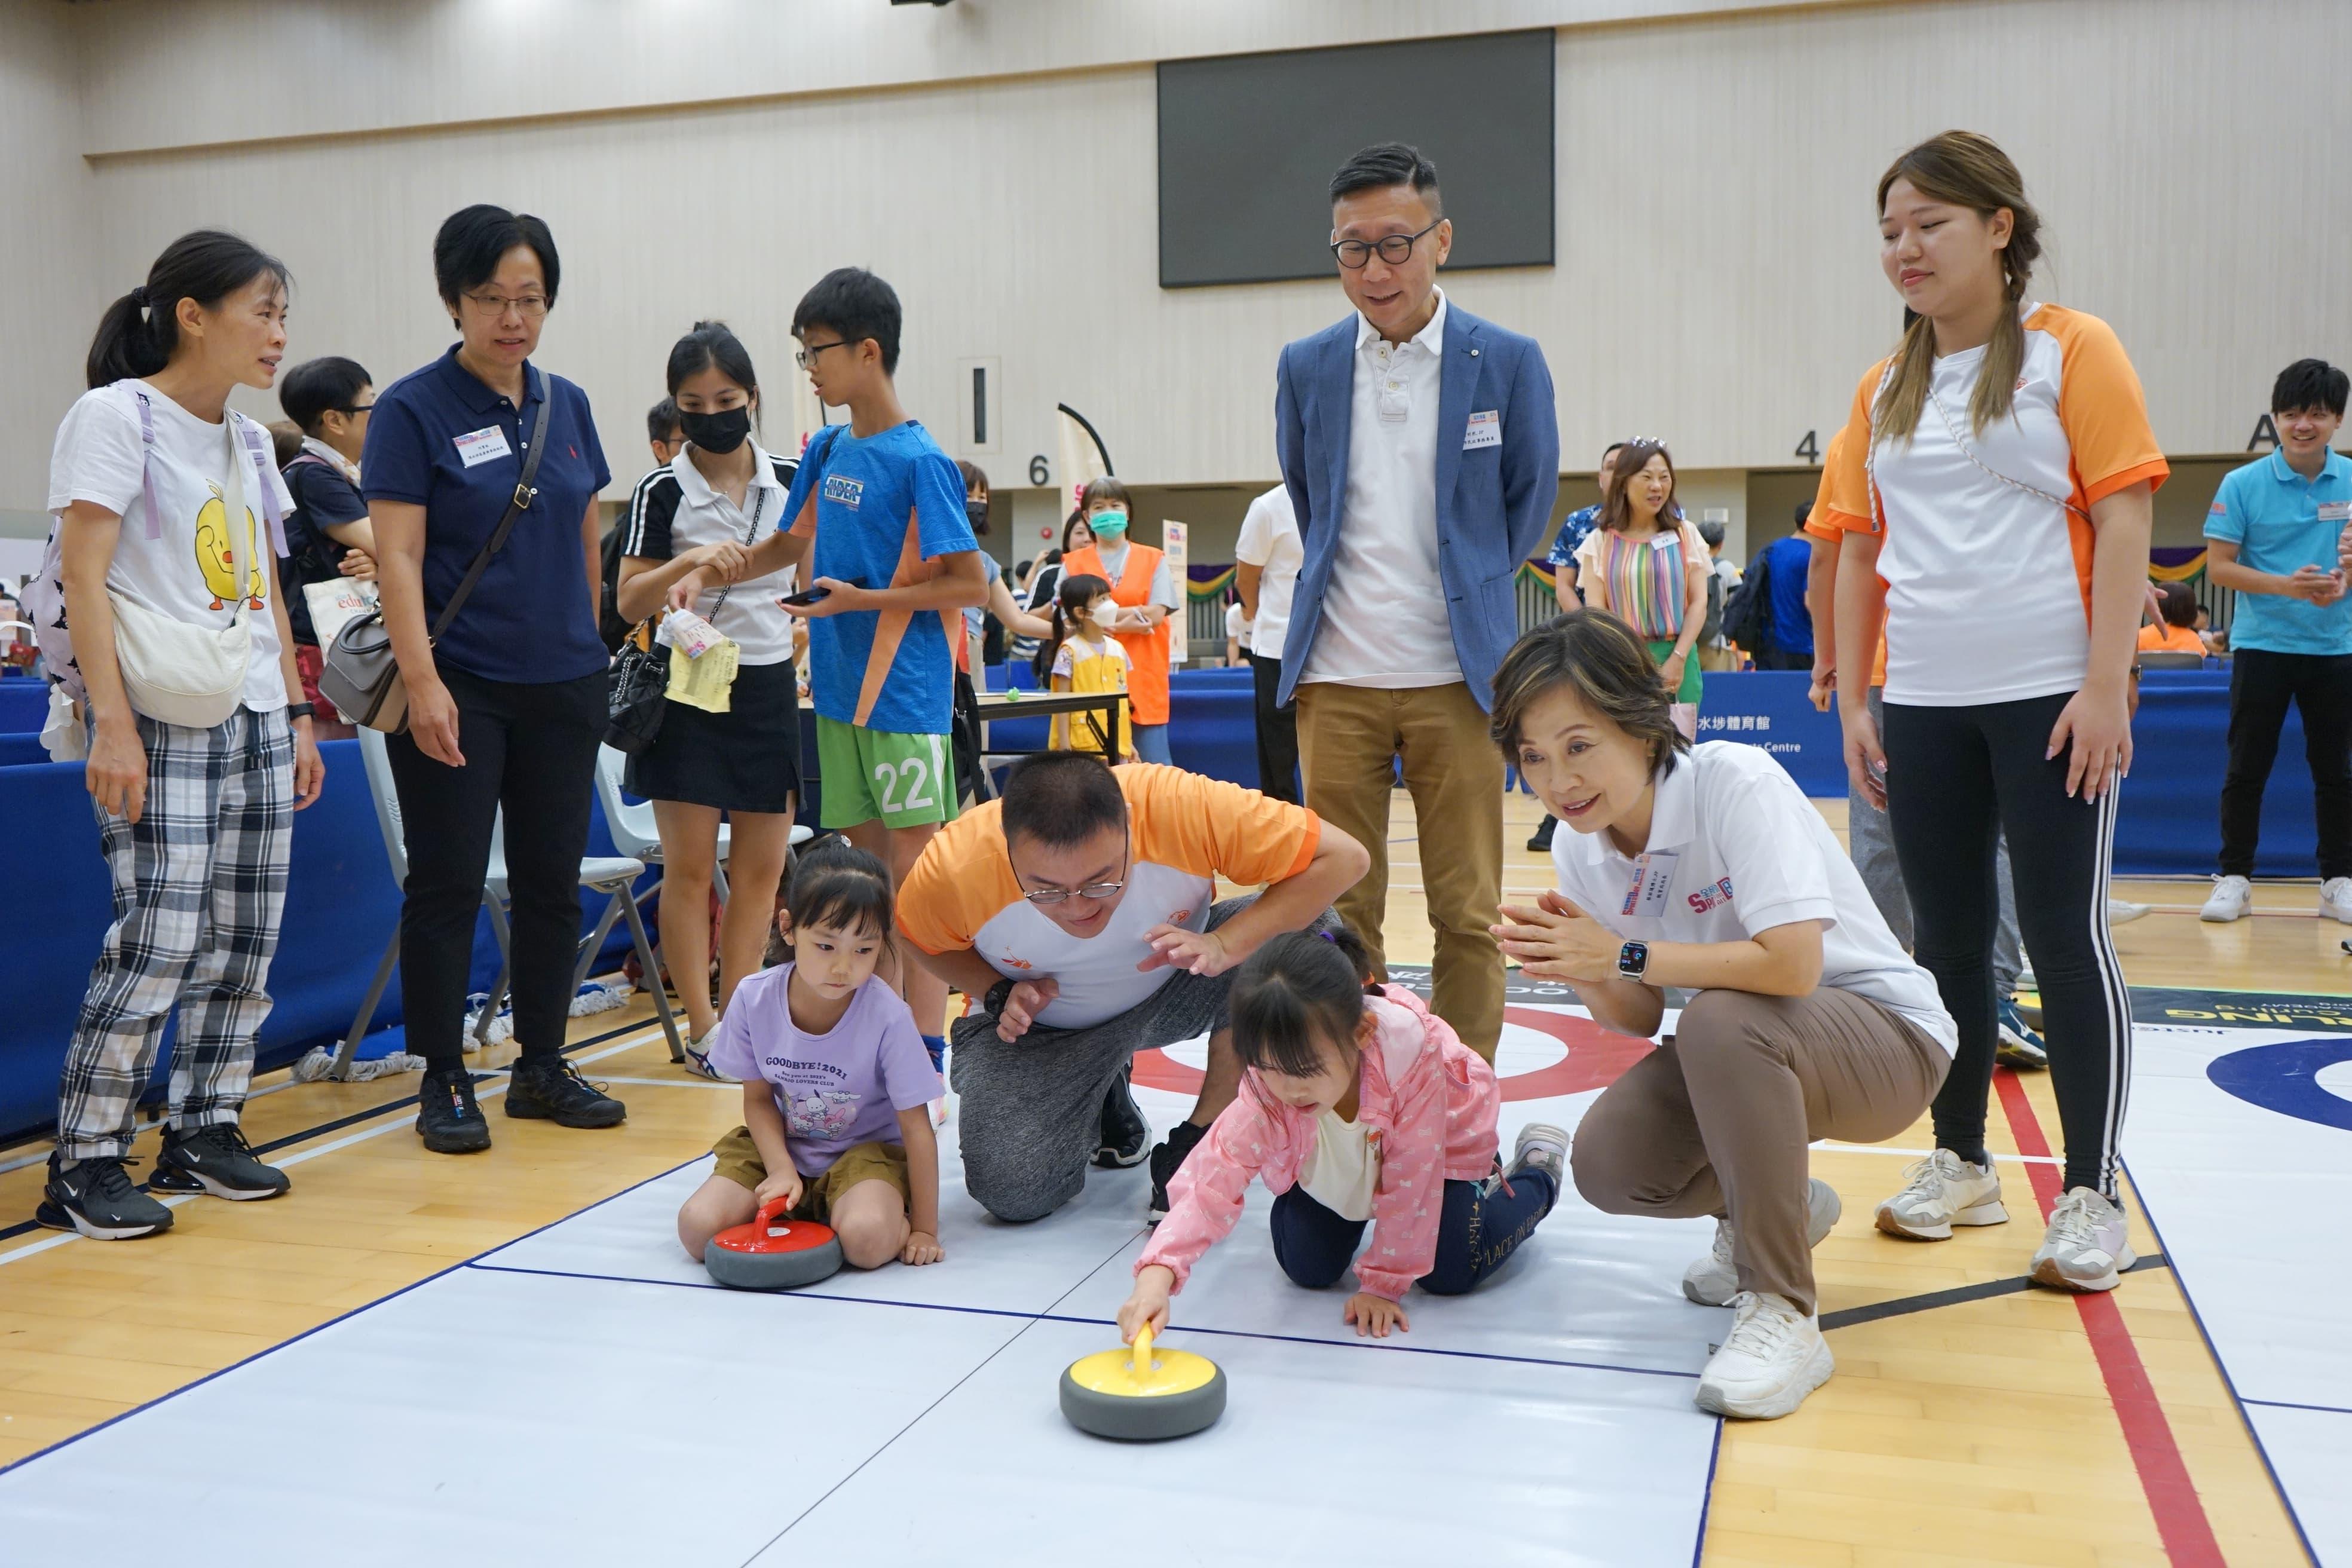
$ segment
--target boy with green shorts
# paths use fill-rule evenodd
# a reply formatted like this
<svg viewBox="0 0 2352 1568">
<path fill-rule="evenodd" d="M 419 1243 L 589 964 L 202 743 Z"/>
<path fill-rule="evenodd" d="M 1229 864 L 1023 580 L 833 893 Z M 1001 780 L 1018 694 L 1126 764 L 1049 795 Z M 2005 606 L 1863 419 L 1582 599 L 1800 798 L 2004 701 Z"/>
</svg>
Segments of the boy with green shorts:
<svg viewBox="0 0 2352 1568">
<path fill-rule="evenodd" d="M 899 353 L 901 306 L 891 286 L 864 269 L 845 268 L 828 273 L 799 302 L 792 325 L 801 363 L 824 405 L 849 409 L 850 423 L 821 430 L 806 447 L 784 509 L 790 529 L 769 542 L 779 553 L 808 550 L 803 582 L 823 598 L 786 607 L 811 621 L 809 667 L 816 724 L 822 826 L 837 829 L 890 867 L 895 885 L 904 879 L 938 828 L 959 812 L 950 742 L 955 662 L 952 639 L 962 635 L 961 609 L 985 602 L 986 584 L 958 467 L 899 404 L 892 380 Z M 943 1051 L 946 986 L 923 968 L 908 966 L 905 996 L 936 1066 Z"/>
</svg>

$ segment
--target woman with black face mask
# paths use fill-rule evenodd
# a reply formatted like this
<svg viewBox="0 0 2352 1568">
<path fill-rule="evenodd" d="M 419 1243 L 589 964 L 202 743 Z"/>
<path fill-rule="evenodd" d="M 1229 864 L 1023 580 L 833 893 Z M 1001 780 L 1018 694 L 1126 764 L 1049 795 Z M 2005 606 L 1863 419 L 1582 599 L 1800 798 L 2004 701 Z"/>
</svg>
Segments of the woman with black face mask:
<svg viewBox="0 0 2352 1568">
<path fill-rule="evenodd" d="M 777 601 L 792 588 L 793 569 L 734 582 L 751 544 L 779 529 L 797 461 L 768 455 L 751 436 L 761 401 L 753 365 L 740 341 L 723 323 L 704 321 L 677 342 L 668 357 L 667 382 L 688 441 L 671 463 L 639 482 L 625 519 L 616 602 L 622 617 L 634 625 L 663 609 L 674 584 L 700 568 L 711 583 L 690 607 L 735 646 L 736 672 L 722 712 L 673 699 L 652 744 L 628 761 L 625 787 L 652 800 L 662 846 L 664 878 L 659 920 L 662 954 L 689 1018 L 688 1063 L 702 1071 L 710 1038 L 735 984 L 760 966 L 788 850 L 799 782 L 799 725 L 792 617 Z M 722 812 L 730 826 L 729 884 L 744 896 L 729 900 L 719 926 L 718 998 L 711 995 L 709 903 Z M 672 664 L 683 665 L 688 655 L 673 643 Z M 656 627 L 657 640 L 673 642 L 667 626 Z"/>
</svg>

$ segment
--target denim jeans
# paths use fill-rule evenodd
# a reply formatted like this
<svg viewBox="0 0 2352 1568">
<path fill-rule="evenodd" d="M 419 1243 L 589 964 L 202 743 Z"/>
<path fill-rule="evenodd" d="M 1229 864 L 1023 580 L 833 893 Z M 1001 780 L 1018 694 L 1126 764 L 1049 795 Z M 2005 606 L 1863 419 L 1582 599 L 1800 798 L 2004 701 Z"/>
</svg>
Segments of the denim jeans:
<svg viewBox="0 0 2352 1568">
<path fill-rule="evenodd" d="M 1433 1268 L 1419 1282 L 1423 1289 L 1437 1295 L 1466 1294 L 1510 1257 L 1554 1206 L 1558 1194 L 1549 1175 L 1531 1169 L 1516 1177 L 1509 1187 L 1451 1179 L 1444 1184 L 1444 1206 Z M 1349 1268 L 1370 1222 L 1346 1220 L 1297 1185 L 1276 1198 L 1271 1218 L 1273 1246 L 1279 1266 L 1294 1282 L 1308 1289 L 1327 1289 Z"/>
</svg>

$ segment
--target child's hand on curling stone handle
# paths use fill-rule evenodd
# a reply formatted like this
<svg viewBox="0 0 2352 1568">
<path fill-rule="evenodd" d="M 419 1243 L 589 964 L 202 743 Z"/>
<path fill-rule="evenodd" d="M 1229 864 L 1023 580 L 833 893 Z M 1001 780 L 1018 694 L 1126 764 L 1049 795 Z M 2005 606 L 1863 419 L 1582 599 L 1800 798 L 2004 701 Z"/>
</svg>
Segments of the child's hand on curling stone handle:
<svg viewBox="0 0 2352 1568">
<path fill-rule="evenodd" d="M 1156 1337 L 1167 1328 L 1171 1294 L 1174 1280 L 1173 1271 L 1155 1264 L 1138 1272 L 1134 1291 L 1118 1310 L 1118 1319 L 1122 1342 L 1132 1343 L 1139 1329 L 1148 1324 Z"/>
</svg>

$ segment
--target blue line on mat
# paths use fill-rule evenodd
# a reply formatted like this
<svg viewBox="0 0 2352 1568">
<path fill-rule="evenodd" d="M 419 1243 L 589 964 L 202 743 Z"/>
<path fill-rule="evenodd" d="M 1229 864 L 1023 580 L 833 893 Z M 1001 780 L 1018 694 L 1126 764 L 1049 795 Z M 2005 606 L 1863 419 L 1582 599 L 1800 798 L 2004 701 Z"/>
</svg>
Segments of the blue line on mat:
<svg viewBox="0 0 2352 1568">
<path fill-rule="evenodd" d="M 1703 1484 L 1701 1506 L 1692 1560 L 1692 1568 L 1700 1568 L 1711 1508 L 1712 1486 L 1719 1461 L 1724 1419 L 1717 1415 L 1706 1478 Z"/>
<path fill-rule="evenodd" d="M 2319 1561 L 2299 1513 L 2261 1436 L 2244 1408 L 2249 1402 L 2239 1394 L 2235 1381 L 2200 1311 L 2187 1277 L 2168 1247 L 2146 1193 L 2127 1163 L 2119 1157 L 2118 1163 L 2131 1183 L 2133 1197 L 2137 1200 L 2142 1217 L 2168 1261 L 2170 1272 L 2211 1362 L 2237 1408 L 2242 1429 L 2255 1449 L 2276 1496 L 2307 1556 L 2315 1563 Z"/>
<path fill-rule="evenodd" d="M 1696 1380 L 1699 1373 L 1598 1363 L 1399 1344 L 1374 1344 L 1360 1340 L 1343 1341 L 1185 1324 L 1181 1332 L 1336 1348 L 1390 1351 L 1394 1352 Z M 1023 1319 L 1028 1321 L 1102 1326 L 1115 1324 L 1116 1319 L 994 1309 L 803 1291 L 792 1293 L 794 1300 L 883 1306 L 912 1310 Z M 502 1265 L 473 1260 L 465 1265 L 487 1272 L 502 1272 L 688 1289 L 728 1291 L 730 1288 L 712 1283 Z"/>
<path fill-rule="evenodd" d="M 2309 1412 L 2352 1415 L 2352 1408 L 2257 1399 L 2241 1396 L 2241 1404 L 2273 1408 L 2280 1408 Z"/>
</svg>

